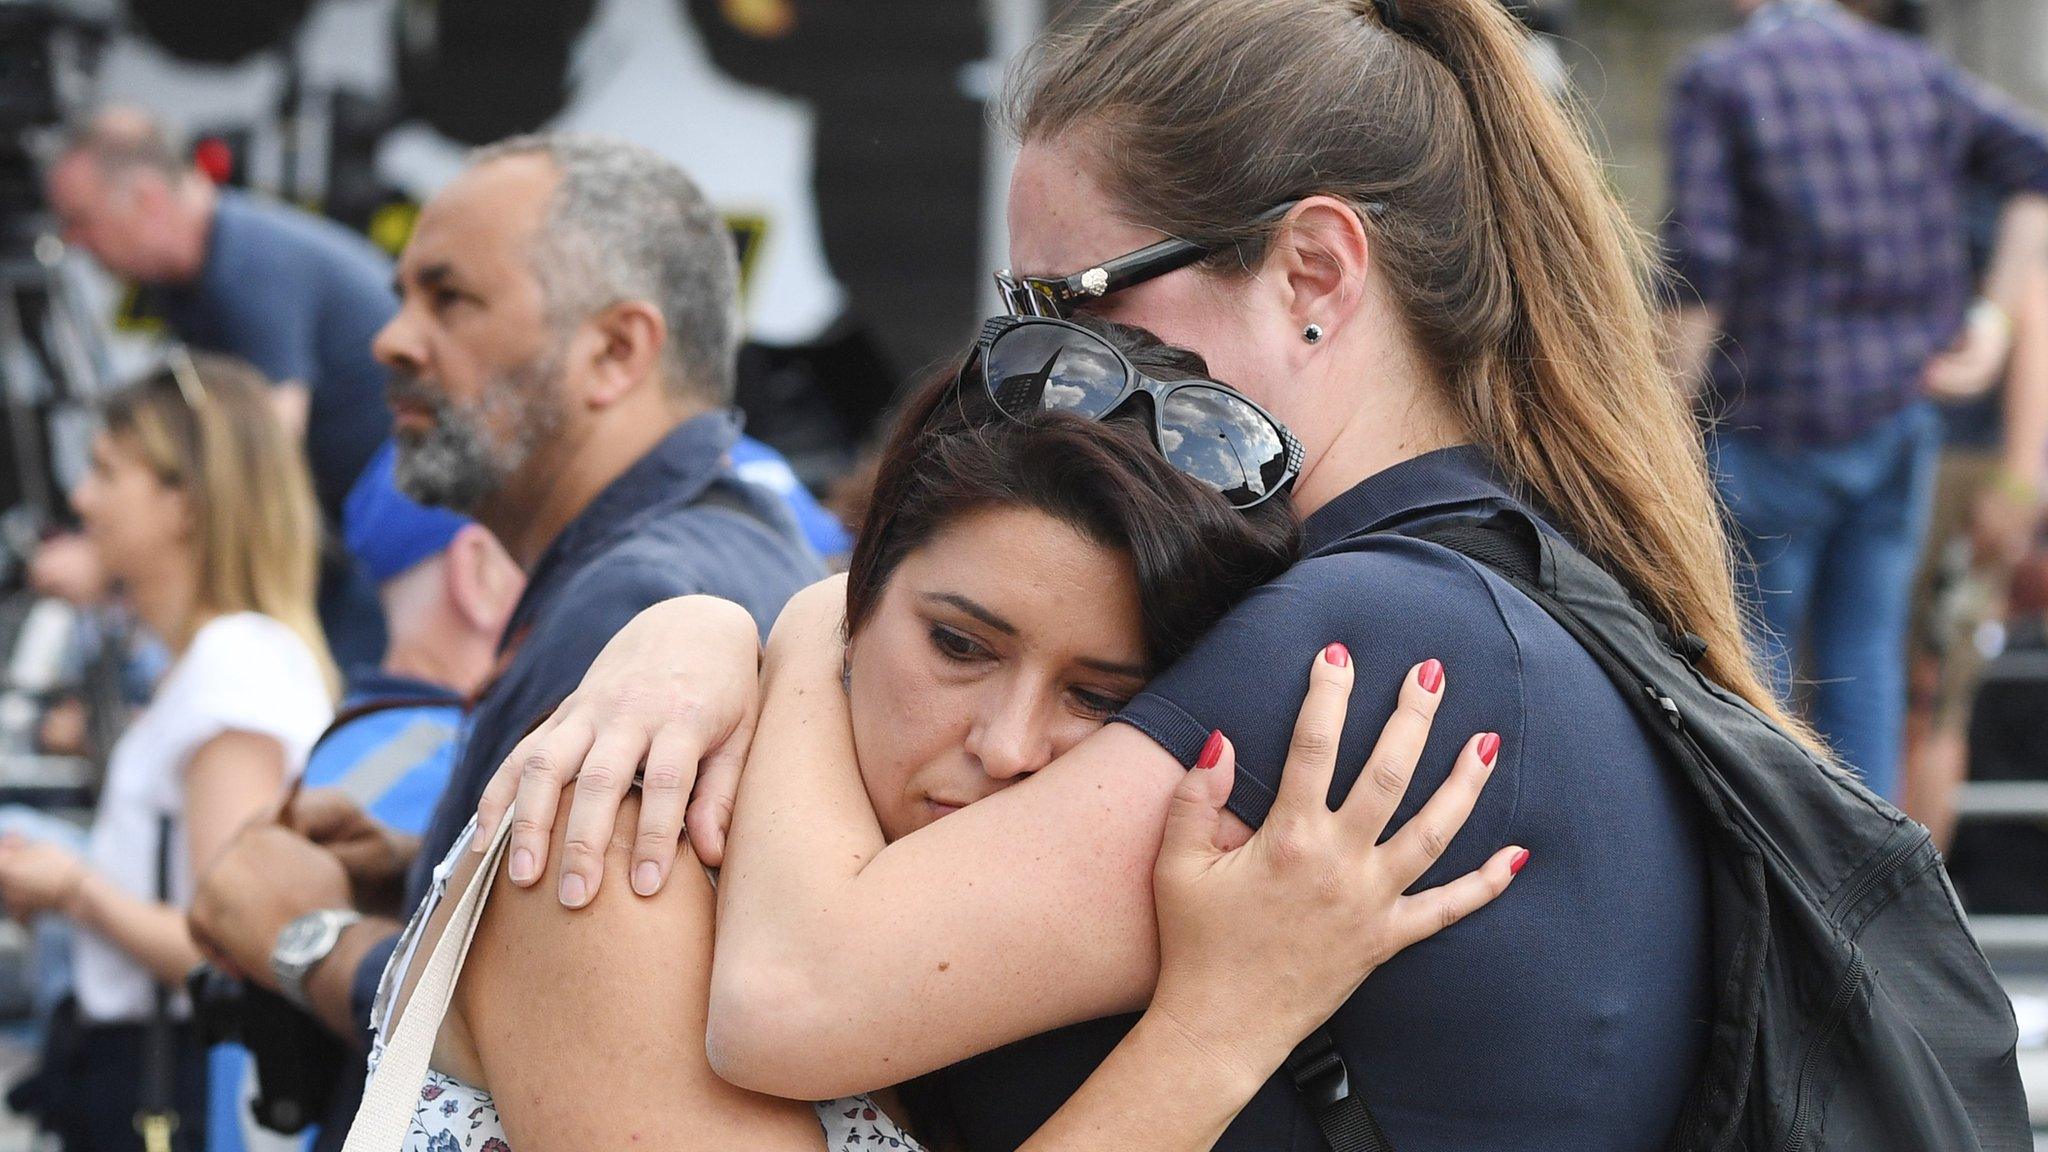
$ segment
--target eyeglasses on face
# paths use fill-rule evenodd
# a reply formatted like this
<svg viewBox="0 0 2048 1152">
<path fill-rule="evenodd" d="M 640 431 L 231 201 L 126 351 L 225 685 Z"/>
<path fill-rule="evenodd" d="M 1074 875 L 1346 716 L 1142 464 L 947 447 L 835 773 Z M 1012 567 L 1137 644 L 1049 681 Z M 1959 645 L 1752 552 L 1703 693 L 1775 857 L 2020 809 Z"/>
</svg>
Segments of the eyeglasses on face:
<svg viewBox="0 0 2048 1152">
<path fill-rule="evenodd" d="M 1018 276 L 1006 268 L 994 274 L 1002 305 L 1011 316 L 1069 319 L 1075 310 L 1097 300 L 1192 265 L 1236 242 L 1206 243 L 1170 237 L 1071 275 L 1050 277 Z M 1260 214 L 1252 223 L 1255 228 L 1281 220 L 1301 202 L 1299 198 L 1287 200 Z M 1385 211 L 1386 204 L 1374 202 L 1362 206 L 1365 213 L 1376 216 Z"/>
</svg>

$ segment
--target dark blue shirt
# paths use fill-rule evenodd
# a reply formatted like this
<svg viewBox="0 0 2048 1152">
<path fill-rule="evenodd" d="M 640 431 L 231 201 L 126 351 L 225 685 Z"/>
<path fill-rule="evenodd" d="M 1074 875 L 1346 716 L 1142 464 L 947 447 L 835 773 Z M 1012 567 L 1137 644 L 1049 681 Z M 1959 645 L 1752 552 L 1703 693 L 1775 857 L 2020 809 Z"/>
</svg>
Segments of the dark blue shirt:
<svg viewBox="0 0 2048 1152">
<path fill-rule="evenodd" d="M 1331 640 L 1348 645 L 1357 670 L 1333 794 L 1348 793 L 1412 666 L 1434 656 L 1447 666 L 1447 695 L 1397 825 L 1431 795 L 1473 733 L 1500 732 L 1501 757 L 1470 821 L 1423 883 L 1436 885 L 1474 868 L 1510 842 L 1532 850 L 1532 862 L 1500 900 L 1378 969 L 1332 1024 L 1357 1085 L 1400 1152 L 1637 1151 L 1662 1146 L 1700 1061 L 1709 1006 L 1703 848 L 1684 789 L 1600 668 L 1544 611 L 1480 565 L 1436 545 L 1379 532 L 1448 514 L 1485 512 L 1513 502 L 1476 448 L 1432 452 L 1369 478 L 1308 519 L 1306 559 L 1242 603 L 1189 655 L 1159 678 L 1120 715 L 1190 765 L 1209 730 L 1221 729 L 1234 739 L 1240 767 L 1231 809 L 1256 827 L 1269 809 L 1311 662 Z M 978 1058 L 939 1074 L 941 1112 L 957 1122 L 968 1148 L 1015 1148 L 1076 1088 L 1129 1026 L 1128 1018 L 1081 1025 Z M 1327 1147 L 1292 1084 L 1278 1077 L 1263 1088 L 1217 1148 L 1313 1151 Z"/>
<path fill-rule="evenodd" d="M 275 382 L 299 382 L 311 391 L 305 445 L 319 500 L 331 523 L 339 525 L 342 502 L 366 463 L 389 434 L 390 416 L 384 400 L 385 370 L 371 354 L 371 340 L 397 310 L 390 260 L 369 241 L 334 222 L 293 207 L 230 190 L 221 191 L 208 240 L 204 267 L 196 282 L 162 290 L 159 307 L 171 328 L 191 346 L 245 358 Z"/>
<path fill-rule="evenodd" d="M 1782 446 L 1837 442 L 1855 437 L 1919 399 L 1922 369 L 1958 332 L 1973 289 L 1966 249 L 1965 189 L 1974 180 L 2001 192 L 2048 191 L 2048 129 L 1920 43 L 1857 19 L 1830 0 L 1779 0 L 1760 9 L 1739 31 L 1711 42 L 1686 61 L 1676 77 L 1670 111 L 1671 213 L 1664 240 L 1677 272 L 1705 304 L 1723 310 L 1724 347 L 1713 357 L 1711 382 L 1731 429 L 1751 430 Z"/>
<path fill-rule="evenodd" d="M 603 646 L 642 609 L 673 597 L 703 593 L 728 599 L 747 609 L 766 633 L 788 597 L 824 574 L 784 505 L 771 494 L 735 478 L 727 457 L 738 431 L 732 418 L 720 412 L 689 420 L 609 486 L 556 538 L 536 564 L 506 632 L 504 671 L 477 703 L 451 779 L 429 824 L 408 885 L 407 904 L 415 907 L 426 891 L 433 870 L 459 838 L 492 774 L 521 738 L 573 691 Z M 390 942 L 369 952 L 355 976 L 355 1011 L 367 1026 L 376 983 L 390 952 Z"/>
</svg>

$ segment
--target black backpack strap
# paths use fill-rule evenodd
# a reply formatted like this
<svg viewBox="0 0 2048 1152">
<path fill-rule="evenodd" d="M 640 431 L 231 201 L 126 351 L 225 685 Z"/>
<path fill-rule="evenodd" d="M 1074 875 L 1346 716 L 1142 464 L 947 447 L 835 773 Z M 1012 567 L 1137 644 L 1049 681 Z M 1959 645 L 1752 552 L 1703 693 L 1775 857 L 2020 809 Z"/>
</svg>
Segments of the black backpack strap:
<svg viewBox="0 0 2048 1152">
<path fill-rule="evenodd" d="M 1352 1088 L 1347 1067 L 1336 1047 L 1334 1038 L 1326 1026 L 1317 1028 L 1284 1060 L 1283 1069 L 1300 1092 L 1333 1152 L 1393 1152 L 1392 1146 L 1361 1097 Z"/>
<path fill-rule="evenodd" d="M 146 1152 L 172 1152 L 172 1138 L 182 1122 L 177 1108 L 178 1050 L 175 1026 L 171 1016 L 171 989 L 161 981 L 152 979 L 153 1009 L 145 1029 L 137 1108 L 132 1122 Z M 158 816 L 157 871 L 155 889 L 158 901 L 168 904 L 173 900 L 171 877 L 174 819 L 167 812 Z"/>
<path fill-rule="evenodd" d="M 1514 512 L 1502 512 L 1484 520 L 1458 520 L 1419 527 L 1401 534 L 1443 546 L 1471 558 L 1519 585 L 1536 586 L 1540 583 L 1541 549 L 1539 530 L 1528 516 Z"/>
</svg>

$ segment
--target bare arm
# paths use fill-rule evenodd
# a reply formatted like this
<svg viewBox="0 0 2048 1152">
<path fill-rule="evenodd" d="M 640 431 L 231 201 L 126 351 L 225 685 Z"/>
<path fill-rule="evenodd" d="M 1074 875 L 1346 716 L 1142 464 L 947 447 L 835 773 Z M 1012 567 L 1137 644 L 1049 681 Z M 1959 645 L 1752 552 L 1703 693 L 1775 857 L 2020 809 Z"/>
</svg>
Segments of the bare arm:
<svg viewBox="0 0 2048 1152">
<path fill-rule="evenodd" d="M 353 998 L 354 978 L 368 953 L 382 941 L 399 933 L 403 925 L 384 917 L 370 916 L 347 927 L 325 959 L 319 963 L 305 980 L 306 997 L 316 1017 L 335 1034 L 356 1043 L 362 1043 L 367 1034 L 363 1022 L 356 1015 Z M 265 983 L 270 982 L 267 970 L 263 974 Z"/>
<path fill-rule="evenodd" d="M 1671 376 L 1686 395 L 1697 395 L 1704 387 L 1710 355 L 1718 338 L 1722 320 L 1717 310 L 1699 306 L 1686 306 L 1666 314 L 1666 348 Z"/>
<path fill-rule="evenodd" d="M 293 380 L 274 385 L 270 393 L 272 407 L 280 423 L 294 443 L 303 442 L 309 421 L 310 407 L 310 389 L 306 384 Z"/>
<path fill-rule="evenodd" d="M 858 775 L 839 670 L 840 586 L 828 582 L 799 595 L 784 612 L 770 645 L 764 705 L 723 870 L 708 1042 L 716 1070 L 737 1084 L 778 1095 L 819 1100 L 891 1084 L 1050 1028 L 1143 1007 L 1151 997 L 1159 958 L 1150 879 L 1169 800 L 1184 771 L 1170 755 L 1136 730 L 1113 724 L 1035 775 L 886 847 Z"/>
<path fill-rule="evenodd" d="M 2008 370 L 2005 404 L 2006 441 L 2003 461 L 2008 472 L 2038 495 L 2048 464 L 2048 198 L 2027 194 L 2016 198 L 2007 208 L 2002 223 L 1997 254 L 1986 285 L 1987 295 L 2004 308 L 2013 321 L 2013 348 Z"/>
<path fill-rule="evenodd" d="M 810 1105 L 743 1092 L 711 1073 L 702 1042 L 712 943 L 713 893 L 703 871 L 686 852 L 672 881 L 652 899 L 637 898 L 625 881 L 639 800 L 629 797 L 604 861 L 609 882 L 586 908 L 572 911 L 559 906 L 550 888 L 519 888 L 501 874 L 456 994 L 445 1037 L 473 1050 L 482 1083 L 490 1089 L 513 1147 L 528 1150 L 647 1147 L 742 1147 L 770 1152 L 817 1152 L 822 1143 L 817 1119 Z M 456 881 L 476 865 L 471 854 Z"/>
<path fill-rule="evenodd" d="M 185 771 L 185 830 L 194 875 L 200 875 L 241 827 L 266 810 L 281 786 L 285 768 L 283 749 L 274 738 L 245 732 L 227 732 L 211 740 L 194 753 Z M 73 920 L 108 939 L 166 983 L 179 982 L 202 958 L 182 909 L 129 894 L 91 871 L 86 872 L 66 910 Z"/>
</svg>

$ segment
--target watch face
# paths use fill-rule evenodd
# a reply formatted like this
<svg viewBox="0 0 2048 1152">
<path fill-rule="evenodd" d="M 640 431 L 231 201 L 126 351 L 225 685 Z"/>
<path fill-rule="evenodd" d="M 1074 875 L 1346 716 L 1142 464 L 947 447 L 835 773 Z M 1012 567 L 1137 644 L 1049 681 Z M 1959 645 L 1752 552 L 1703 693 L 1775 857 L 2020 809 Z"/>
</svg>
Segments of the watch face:
<svg viewBox="0 0 2048 1152">
<path fill-rule="evenodd" d="M 295 959 L 319 948 L 328 933 L 329 925 L 326 917 L 317 914 L 296 919 L 280 934 L 274 953 L 281 959 Z"/>
</svg>

